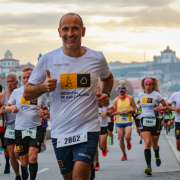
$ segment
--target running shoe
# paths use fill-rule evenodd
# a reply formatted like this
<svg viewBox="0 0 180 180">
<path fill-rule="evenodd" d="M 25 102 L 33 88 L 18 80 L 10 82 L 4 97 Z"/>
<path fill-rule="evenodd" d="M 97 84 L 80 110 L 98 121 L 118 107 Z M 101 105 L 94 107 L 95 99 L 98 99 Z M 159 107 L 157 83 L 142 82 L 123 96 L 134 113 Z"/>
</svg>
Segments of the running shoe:
<svg viewBox="0 0 180 180">
<path fill-rule="evenodd" d="M 121 161 L 127 161 L 127 156 L 125 155 L 121 157 Z"/>
<path fill-rule="evenodd" d="M 145 168 L 144 172 L 147 176 L 151 176 L 152 174 L 152 168 L 148 167 L 146 168 Z"/>
<path fill-rule="evenodd" d="M 158 168 L 161 164 L 161 160 L 158 156 L 158 158 L 156 158 L 156 165 Z"/>
<path fill-rule="evenodd" d="M 107 156 L 108 152 L 107 150 L 102 150 L 102 156 L 105 157 Z"/>
<path fill-rule="evenodd" d="M 95 171 L 99 171 L 100 170 L 100 166 L 99 162 L 96 162 L 95 169 Z"/>
<path fill-rule="evenodd" d="M 15 180 L 21 180 L 21 176 L 19 175 L 15 177 Z"/>
</svg>

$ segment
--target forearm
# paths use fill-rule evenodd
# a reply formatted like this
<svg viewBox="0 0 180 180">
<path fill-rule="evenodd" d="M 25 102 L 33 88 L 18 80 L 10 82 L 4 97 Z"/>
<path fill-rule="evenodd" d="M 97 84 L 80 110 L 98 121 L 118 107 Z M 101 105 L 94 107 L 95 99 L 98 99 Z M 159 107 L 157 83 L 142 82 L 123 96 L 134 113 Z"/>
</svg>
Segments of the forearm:
<svg viewBox="0 0 180 180">
<path fill-rule="evenodd" d="M 168 109 L 175 112 L 180 113 L 180 108 L 172 107 L 170 106 Z"/>
<path fill-rule="evenodd" d="M 113 85 L 114 79 L 112 73 L 108 78 L 102 81 L 102 93 L 106 93 L 106 94 L 110 95 Z"/>
<path fill-rule="evenodd" d="M 42 94 L 46 92 L 46 91 L 43 84 L 35 85 L 29 84 L 25 86 L 24 95 L 24 97 L 26 100 L 35 99 L 42 95 Z"/>
</svg>

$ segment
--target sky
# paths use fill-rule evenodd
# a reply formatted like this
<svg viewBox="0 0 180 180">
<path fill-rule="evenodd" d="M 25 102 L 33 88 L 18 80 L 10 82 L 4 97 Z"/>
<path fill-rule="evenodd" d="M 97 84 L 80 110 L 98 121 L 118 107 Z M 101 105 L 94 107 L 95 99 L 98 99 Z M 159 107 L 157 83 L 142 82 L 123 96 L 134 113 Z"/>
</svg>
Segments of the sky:
<svg viewBox="0 0 180 180">
<path fill-rule="evenodd" d="M 67 12 L 76 12 L 82 16 L 86 29 L 86 34 L 83 40 L 83 45 L 87 46 L 93 49 L 99 50 L 103 52 L 108 62 L 119 61 L 128 63 L 131 62 L 135 62 L 152 61 L 154 55 L 159 55 L 161 51 L 165 49 L 168 44 L 171 49 L 176 51 L 177 56 L 180 57 L 180 29 L 180 0 L 112 0 L 108 1 L 100 0 L 93 0 L 89 1 L 85 0 L 19 0 L 0 0 L 0 59 L 4 57 L 4 53 L 8 49 L 13 52 L 13 57 L 21 60 L 21 63 L 25 63 L 30 62 L 34 64 L 37 62 L 37 58 L 40 53 L 44 54 L 52 50 L 61 46 L 61 42 L 57 30 L 60 17 Z"/>
</svg>

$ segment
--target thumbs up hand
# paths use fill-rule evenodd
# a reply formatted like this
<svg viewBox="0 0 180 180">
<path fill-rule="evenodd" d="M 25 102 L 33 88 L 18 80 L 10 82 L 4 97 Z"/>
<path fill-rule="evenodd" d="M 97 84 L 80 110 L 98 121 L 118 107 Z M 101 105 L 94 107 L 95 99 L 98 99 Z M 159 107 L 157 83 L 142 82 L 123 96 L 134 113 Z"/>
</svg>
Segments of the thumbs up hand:
<svg viewBox="0 0 180 180">
<path fill-rule="evenodd" d="M 55 90 L 56 88 L 56 86 L 57 80 L 52 78 L 51 74 L 49 70 L 46 70 L 46 78 L 44 82 L 43 83 L 43 87 L 44 85 L 45 92 L 50 92 Z"/>
</svg>

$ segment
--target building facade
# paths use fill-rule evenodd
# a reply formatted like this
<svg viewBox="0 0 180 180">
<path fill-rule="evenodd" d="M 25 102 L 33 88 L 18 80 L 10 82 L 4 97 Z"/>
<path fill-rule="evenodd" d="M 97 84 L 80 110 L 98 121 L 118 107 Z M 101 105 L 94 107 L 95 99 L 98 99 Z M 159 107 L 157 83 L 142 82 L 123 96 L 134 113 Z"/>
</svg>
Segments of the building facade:
<svg viewBox="0 0 180 180">
<path fill-rule="evenodd" d="M 0 84 L 4 87 L 6 86 L 5 81 L 6 76 L 10 73 L 16 74 L 18 78 L 20 85 L 21 83 L 22 70 L 26 67 L 32 67 L 32 68 L 35 66 L 30 63 L 24 64 L 20 64 L 20 60 L 13 58 L 13 53 L 9 50 L 8 49 L 5 53 L 3 58 L 1 59 L 0 60 Z"/>
</svg>

